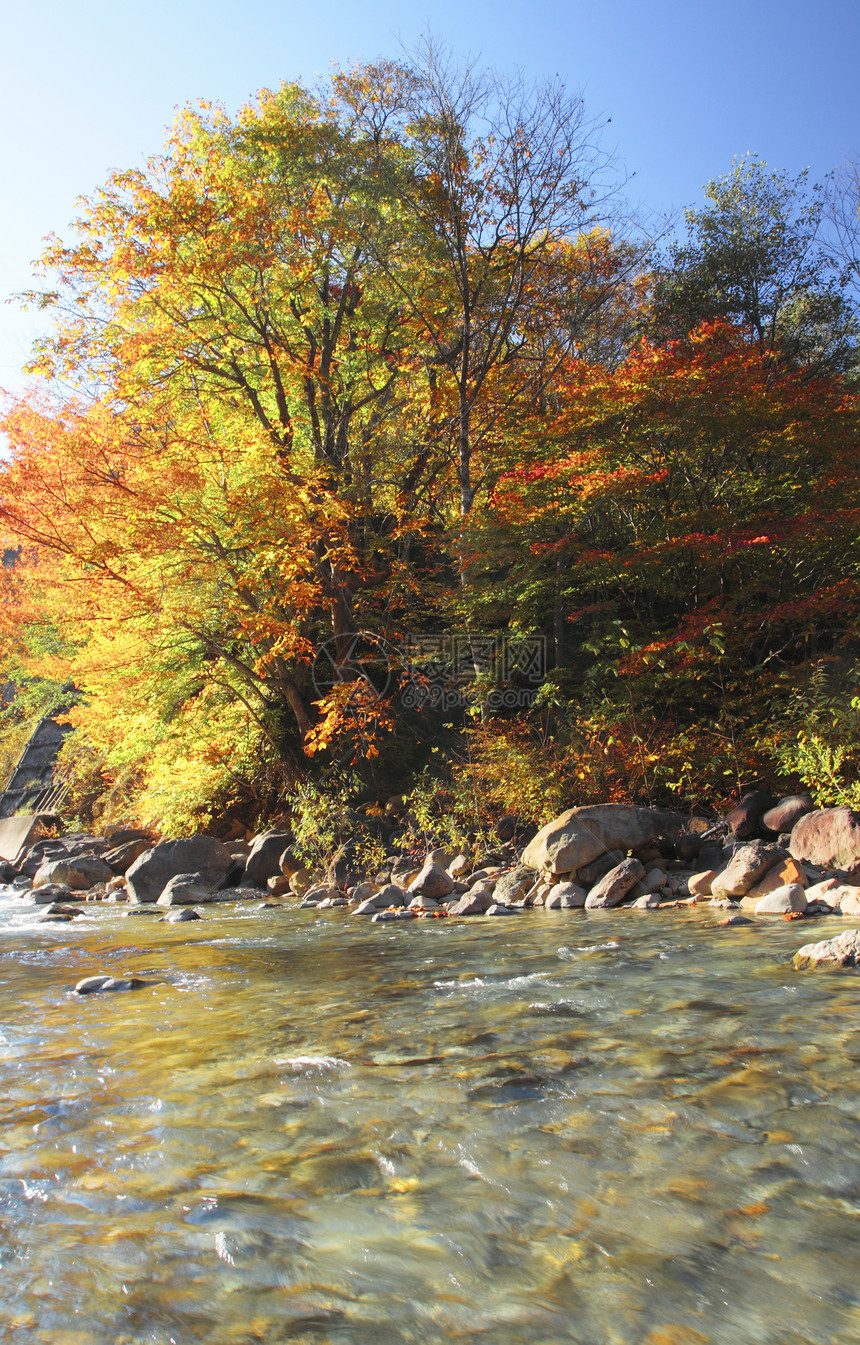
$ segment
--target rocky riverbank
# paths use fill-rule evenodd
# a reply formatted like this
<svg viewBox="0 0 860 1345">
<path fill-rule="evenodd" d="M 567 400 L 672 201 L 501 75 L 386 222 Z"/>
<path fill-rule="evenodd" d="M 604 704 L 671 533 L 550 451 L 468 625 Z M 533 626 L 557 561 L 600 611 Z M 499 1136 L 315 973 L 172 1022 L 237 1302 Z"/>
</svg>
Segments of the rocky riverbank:
<svg viewBox="0 0 860 1345">
<path fill-rule="evenodd" d="M 531 910 L 584 911 L 628 908 L 645 913 L 703 904 L 723 913 L 720 924 L 732 925 L 829 915 L 860 918 L 860 815 L 847 808 L 815 810 L 808 797 L 750 794 L 718 823 L 653 808 L 611 804 L 570 809 L 537 832 L 523 848 L 502 838 L 512 827 L 501 827 L 499 848 L 483 855 L 451 854 L 441 849 L 388 855 L 382 868 L 372 875 L 354 872 L 336 855 L 322 871 L 302 864 L 289 830 L 273 830 L 228 843 L 204 834 L 170 840 L 133 828 L 115 829 L 101 836 L 76 833 L 37 840 L 0 876 L 22 900 L 44 908 L 41 920 L 67 923 L 82 914 L 80 902 L 124 903 L 128 914 L 159 911 L 169 921 L 202 918 L 209 903 L 252 901 L 316 910 L 339 909 L 349 916 L 381 923 L 457 917 L 517 917 Z M 797 966 L 856 964 L 860 935 L 850 929 L 829 949 L 811 944 L 798 951 Z"/>
</svg>

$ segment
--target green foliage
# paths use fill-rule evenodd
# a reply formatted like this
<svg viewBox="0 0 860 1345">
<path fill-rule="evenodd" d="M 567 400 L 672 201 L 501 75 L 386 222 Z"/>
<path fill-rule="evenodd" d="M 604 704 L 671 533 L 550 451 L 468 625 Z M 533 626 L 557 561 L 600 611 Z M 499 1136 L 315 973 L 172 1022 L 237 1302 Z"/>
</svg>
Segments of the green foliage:
<svg viewBox="0 0 860 1345">
<path fill-rule="evenodd" d="M 826 198 L 821 187 L 809 187 L 807 170 L 793 178 L 783 171 L 769 171 L 765 163 L 751 155 L 735 160 L 731 172 L 706 184 L 707 206 L 686 211 L 687 243 L 675 245 L 657 271 L 651 327 L 658 340 L 685 336 L 703 320 L 725 319 L 753 329 L 762 347 L 779 347 L 794 363 L 845 375 L 857 366 L 858 330 L 856 315 L 844 291 L 846 273 L 834 263 L 821 231 Z"/>
<path fill-rule="evenodd" d="M 860 668 L 853 667 L 840 675 L 828 669 L 824 660 L 817 660 L 806 686 L 794 688 L 777 729 L 773 750 L 783 770 L 798 779 L 809 790 L 818 807 L 843 806 L 860 807 Z"/>
</svg>

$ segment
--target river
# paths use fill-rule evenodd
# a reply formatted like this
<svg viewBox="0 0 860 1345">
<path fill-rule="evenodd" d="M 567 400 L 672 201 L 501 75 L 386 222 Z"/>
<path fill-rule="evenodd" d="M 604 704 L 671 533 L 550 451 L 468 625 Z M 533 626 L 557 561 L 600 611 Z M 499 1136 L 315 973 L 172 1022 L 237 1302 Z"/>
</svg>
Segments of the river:
<svg viewBox="0 0 860 1345">
<path fill-rule="evenodd" d="M 269 1345 L 388 1345 L 472 1342 L 486 1345 L 850 1345 L 860 1339 L 860 973 L 796 973 L 788 960 L 800 944 L 841 931 L 840 918 L 718 928 L 719 911 L 531 912 L 515 917 L 378 925 L 335 911 L 213 906 L 200 922 L 171 924 L 102 904 L 69 925 L 37 924 L 34 909 L 0 889 L 2 988 L 0 1024 L 0 1339 L 35 1345 Z M 154 983 L 134 992 L 75 996 L 75 981 L 98 972 L 139 976 Z"/>
</svg>

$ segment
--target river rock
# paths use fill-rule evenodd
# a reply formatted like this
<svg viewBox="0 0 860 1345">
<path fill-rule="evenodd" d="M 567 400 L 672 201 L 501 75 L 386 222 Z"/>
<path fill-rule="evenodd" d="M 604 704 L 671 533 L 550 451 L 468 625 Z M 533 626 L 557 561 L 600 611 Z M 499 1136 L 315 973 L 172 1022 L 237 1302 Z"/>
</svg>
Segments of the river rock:
<svg viewBox="0 0 860 1345">
<path fill-rule="evenodd" d="M 495 885 L 494 894 L 497 902 L 508 903 L 522 900 L 534 884 L 534 870 L 523 865 L 519 865 L 501 876 Z"/>
<path fill-rule="evenodd" d="M 456 880 L 465 877 L 469 872 L 472 866 L 472 862 L 470 858 L 462 853 L 458 853 L 448 866 L 448 872 L 451 877 Z"/>
<path fill-rule="evenodd" d="M 157 900 L 158 906 L 191 906 L 211 900 L 213 890 L 212 885 L 200 873 L 186 873 L 177 875 L 168 882 Z"/>
<path fill-rule="evenodd" d="M 462 896 L 454 903 L 448 906 L 448 914 L 454 916 L 460 915 L 467 916 L 484 914 L 494 902 L 493 884 L 487 883 L 477 885 Z"/>
<path fill-rule="evenodd" d="M 391 907 L 403 907 L 407 905 L 406 893 L 402 887 L 393 883 L 387 883 L 378 890 L 371 899 L 374 901 L 377 909 L 385 909 Z"/>
<path fill-rule="evenodd" d="M 171 923 L 177 923 L 202 919 L 201 914 L 190 907 L 185 907 L 181 909 L 173 911 L 163 917 L 164 922 Z"/>
<path fill-rule="evenodd" d="M 847 869 L 860 859 L 860 813 L 847 807 L 811 811 L 799 819 L 792 831 L 790 849 L 791 856 L 800 861 L 808 861 L 826 868 Z"/>
<path fill-rule="evenodd" d="M 790 884 L 799 884 L 803 889 L 808 886 L 807 876 L 803 869 L 797 861 L 789 857 L 783 861 L 776 863 L 745 895 L 745 899 L 753 898 L 758 899 L 777 889 Z"/>
<path fill-rule="evenodd" d="M 386 910 L 378 911 L 372 917 L 372 922 L 377 923 L 397 922 L 401 921 L 418 919 L 417 912 L 406 908 L 395 910 Z"/>
<path fill-rule="evenodd" d="M 825 899 L 828 904 L 835 907 L 841 915 L 855 917 L 860 916 L 860 889 L 853 887 L 840 886 L 832 896 Z"/>
<path fill-rule="evenodd" d="M 849 967 L 860 965 L 860 929 L 849 929 L 832 939 L 805 945 L 798 950 L 793 959 L 794 966 L 799 969 L 807 969 Z"/>
<path fill-rule="evenodd" d="M 43 861 L 33 879 L 34 887 L 38 888 L 50 884 L 61 884 L 71 889 L 85 891 L 100 882 L 107 882 L 113 875 L 113 871 L 100 857 L 89 855 L 80 855 L 74 857 L 62 858 Z"/>
<path fill-rule="evenodd" d="M 645 894 L 652 894 L 660 891 L 669 885 L 669 879 L 667 873 L 661 867 L 655 867 L 647 868 L 641 884 Z"/>
<path fill-rule="evenodd" d="M 75 993 L 82 995 L 101 992 L 116 992 L 137 989 L 155 983 L 134 977 L 118 978 L 107 975 L 95 975 L 83 979 L 74 986 Z"/>
<path fill-rule="evenodd" d="M 800 818 L 814 810 L 814 803 L 810 796 L 805 794 L 784 796 L 776 805 L 765 812 L 761 818 L 762 825 L 768 830 L 778 835 L 782 833 L 790 833 Z"/>
<path fill-rule="evenodd" d="M 214 889 L 223 883 L 234 862 L 228 848 L 212 836 L 199 834 L 188 838 L 161 842 L 138 857 L 126 872 L 126 882 L 131 900 L 140 903 L 155 903 L 171 879 L 181 874 L 196 873 Z"/>
<path fill-rule="evenodd" d="M 584 888 L 575 883 L 566 881 L 554 885 L 544 899 L 543 903 L 546 909 L 571 909 L 584 908 L 588 894 Z"/>
<path fill-rule="evenodd" d="M 416 895 L 408 904 L 409 908 L 415 910 L 438 910 L 440 906 L 438 902 L 427 897 Z"/>
<path fill-rule="evenodd" d="M 49 905 L 57 900 L 67 901 L 75 899 L 82 900 L 81 896 L 73 893 L 71 888 L 64 884 L 56 883 L 48 883 L 38 888 L 34 888 L 29 895 L 32 901 L 38 905 Z"/>
<path fill-rule="evenodd" d="M 760 840 L 738 847 L 726 868 L 714 879 L 711 885 L 712 895 L 720 897 L 727 896 L 740 897 L 744 895 L 774 866 L 788 857 L 782 848 Z"/>
<path fill-rule="evenodd" d="M 607 873 L 588 893 L 584 907 L 589 910 L 610 908 L 619 905 L 646 874 L 642 862 L 634 858 L 628 858 Z"/>
<path fill-rule="evenodd" d="M 108 848 L 120 847 L 141 840 L 146 841 L 148 848 L 153 845 L 153 834 L 143 829 L 130 827 L 117 827 L 115 828 L 106 828 L 103 838 Z"/>
<path fill-rule="evenodd" d="M 503 903 L 493 902 L 486 910 L 485 915 L 490 916 L 501 916 L 519 914 L 521 913 L 521 908 Z"/>
<path fill-rule="evenodd" d="M 266 885 L 267 889 L 272 895 L 281 896 L 291 893 L 290 880 L 287 876 L 281 873 L 271 877 L 267 881 Z"/>
<path fill-rule="evenodd" d="M 776 802 L 771 794 L 761 791 L 752 791 L 744 796 L 741 800 L 727 815 L 725 819 L 735 837 L 740 840 L 752 839 L 759 830 L 759 824 L 764 812 L 772 808 Z"/>
<path fill-rule="evenodd" d="M 759 915 L 779 915 L 794 912 L 804 912 L 807 908 L 807 900 L 803 888 L 800 884 L 794 883 L 779 887 L 757 900 L 754 907 L 754 914 Z M 750 898 L 745 898 L 741 904 L 743 908 Z"/>
<path fill-rule="evenodd" d="M 407 892 L 413 895 L 434 901 L 438 901 L 450 894 L 454 888 L 454 882 L 448 873 L 438 864 L 428 859 L 417 875 L 408 885 Z"/>
<path fill-rule="evenodd" d="M 648 910 L 658 910 L 661 903 L 658 895 L 650 892 L 646 892 L 631 904 L 631 909 Z"/>
<path fill-rule="evenodd" d="M 254 839 L 249 853 L 245 861 L 245 869 L 240 885 L 264 888 L 269 878 L 282 873 L 281 859 L 285 852 L 293 840 L 292 832 L 271 830 L 261 834 Z"/>
<path fill-rule="evenodd" d="M 619 849 L 610 849 L 587 865 L 582 866 L 576 871 L 575 880 L 588 891 L 607 873 L 625 859 L 625 852 Z"/>
<path fill-rule="evenodd" d="M 566 875 L 579 870 L 610 849 L 628 850 L 637 848 L 661 836 L 678 834 L 683 824 L 679 815 L 655 809 L 624 804 L 603 804 L 570 809 L 542 828 L 524 851 L 521 862 L 531 868 Z"/>
<path fill-rule="evenodd" d="M 729 916 L 717 923 L 722 927 L 728 927 L 750 925 L 754 923 L 748 916 L 737 913 Z"/>
<path fill-rule="evenodd" d="M 109 866 L 115 875 L 124 875 L 133 862 L 147 850 L 152 847 L 151 839 L 144 837 L 139 837 L 120 845 L 113 846 L 103 852 L 102 858 Z"/>
<path fill-rule="evenodd" d="M 718 875 L 718 871 L 714 869 L 709 869 L 692 875 L 688 880 L 688 889 L 691 896 L 702 897 L 712 895 L 712 884 Z"/>
</svg>

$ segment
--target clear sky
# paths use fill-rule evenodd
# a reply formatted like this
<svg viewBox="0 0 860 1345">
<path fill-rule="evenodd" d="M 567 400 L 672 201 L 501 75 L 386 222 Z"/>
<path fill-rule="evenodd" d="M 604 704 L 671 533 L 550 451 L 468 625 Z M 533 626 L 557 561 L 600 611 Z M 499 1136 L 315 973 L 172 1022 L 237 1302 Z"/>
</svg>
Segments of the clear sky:
<svg viewBox="0 0 860 1345">
<path fill-rule="evenodd" d="M 29 286 L 31 262 L 48 232 L 67 235 L 76 197 L 92 191 L 112 169 L 136 166 L 159 150 L 176 107 L 199 98 L 221 102 L 232 112 L 262 87 L 327 74 L 332 65 L 395 55 L 428 30 L 460 54 L 500 68 L 519 66 L 530 76 L 558 75 L 583 95 L 590 113 L 612 119 L 604 140 L 633 179 L 628 189 L 636 201 L 661 213 L 702 202 L 702 184 L 728 170 L 733 157 L 752 150 L 774 167 L 796 172 L 809 165 L 817 177 L 860 150 L 860 0 L 499 0 L 441 0 L 413 5 L 407 0 L 246 0 L 241 4 L 218 0 L 4 0 L 0 83 L 4 133 L 0 142 L 0 178 L 4 198 L 0 221 L 0 298 Z M 0 386 L 15 392 L 23 386 L 20 369 L 40 319 L 0 305 Z"/>
</svg>

